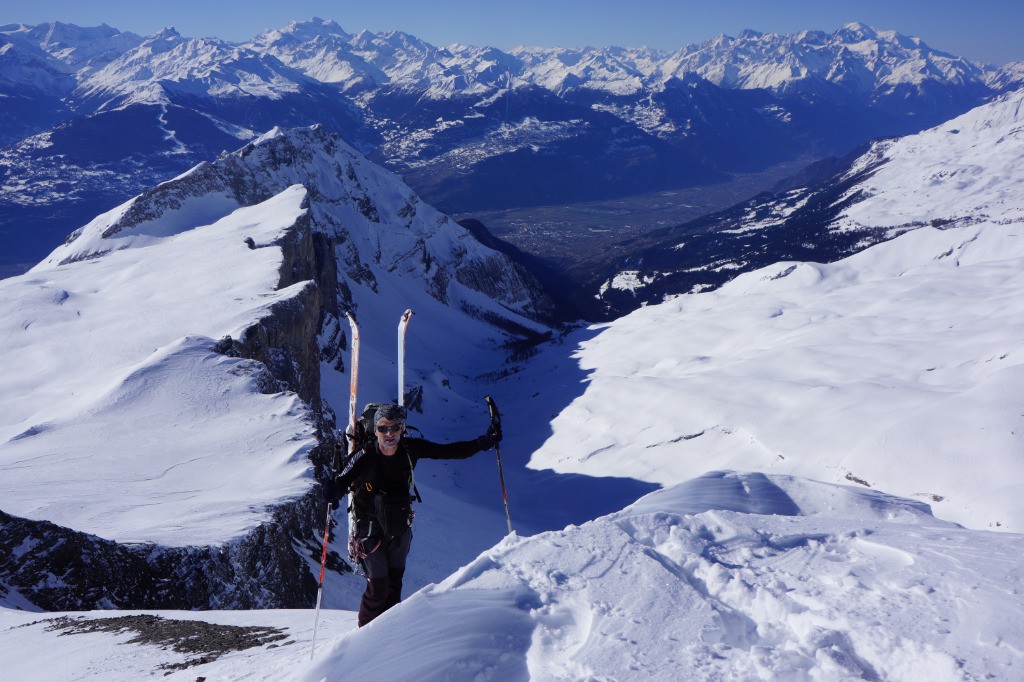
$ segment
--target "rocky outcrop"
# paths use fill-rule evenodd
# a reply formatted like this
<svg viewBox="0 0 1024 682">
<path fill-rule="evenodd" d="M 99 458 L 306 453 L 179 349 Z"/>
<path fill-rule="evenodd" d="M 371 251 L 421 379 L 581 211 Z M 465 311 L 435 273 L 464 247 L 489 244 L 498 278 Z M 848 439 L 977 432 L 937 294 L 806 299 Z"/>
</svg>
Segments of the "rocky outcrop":
<svg viewBox="0 0 1024 682">
<path fill-rule="evenodd" d="M 23 519 L 0 512 L 0 573 L 5 584 L 42 609 L 55 611 L 105 609 L 307 608 L 313 603 L 317 585 L 301 552 L 319 558 L 319 546 L 309 530 L 318 526 L 313 517 L 319 515 L 319 505 L 311 495 L 273 511 L 273 519 L 239 540 L 222 547 L 169 548 L 150 545 L 124 545 L 61 527 L 48 522 Z"/>
</svg>

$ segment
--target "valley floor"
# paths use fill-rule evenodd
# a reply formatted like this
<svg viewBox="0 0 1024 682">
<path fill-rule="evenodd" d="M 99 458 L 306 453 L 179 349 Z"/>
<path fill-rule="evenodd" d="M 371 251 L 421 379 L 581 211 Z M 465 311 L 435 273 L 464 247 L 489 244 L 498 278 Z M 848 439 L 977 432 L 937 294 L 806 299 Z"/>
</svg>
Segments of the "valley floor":
<svg viewBox="0 0 1024 682">
<path fill-rule="evenodd" d="M 736 174 L 731 181 L 707 186 L 681 188 L 591 202 L 452 214 L 456 220 L 477 219 L 495 235 L 527 253 L 547 259 L 577 278 L 588 278 L 595 263 L 607 263 L 619 255 L 616 245 L 633 241 L 652 231 L 681 224 L 734 205 L 772 187 L 806 167 L 813 159 L 804 158 L 797 161 L 777 165 L 758 173 Z"/>
</svg>

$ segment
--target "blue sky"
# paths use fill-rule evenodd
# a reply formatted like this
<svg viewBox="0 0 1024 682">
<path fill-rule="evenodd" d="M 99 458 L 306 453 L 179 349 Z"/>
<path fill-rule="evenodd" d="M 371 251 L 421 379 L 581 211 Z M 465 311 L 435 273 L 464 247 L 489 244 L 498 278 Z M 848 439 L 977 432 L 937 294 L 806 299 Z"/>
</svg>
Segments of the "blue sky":
<svg viewBox="0 0 1024 682">
<path fill-rule="evenodd" d="M 106 23 L 122 30 L 150 35 L 165 26 L 174 26 L 185 36 L 214 36 L 243 42 L 265 29 L 284 26 L 290 21 L 319 17 L 335 20 L 348 32 L 403 30 L 438 46 L 458 42 L 507 49 L 521 44 L 571 47 L 617 45 L 675 49 L 724 33 L 734 36 L 746 27 L 766 32 L 790 33 L 806 29 L 834 30 L 853 20 L 919 37 L 934 48 L 999 65 L 1008 61 L 1024 61 L 1024 0 L 699 0 L 504 0 L 333 0 L 175 0 L 159 3 L 143 3 L 136 0 L 35 0 L 2 12 L 0 22 L 41 23 L 56 20 L 88 26 Z"/>
</svg>

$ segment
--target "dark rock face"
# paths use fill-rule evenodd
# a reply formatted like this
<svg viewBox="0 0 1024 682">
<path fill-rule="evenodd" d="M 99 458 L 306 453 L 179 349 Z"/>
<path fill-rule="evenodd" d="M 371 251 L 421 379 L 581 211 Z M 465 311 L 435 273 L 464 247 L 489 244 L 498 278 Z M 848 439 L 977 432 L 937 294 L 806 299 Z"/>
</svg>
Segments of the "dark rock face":
<svg viewBox="0 0 1024 682">
<path fill-rule="evenodd" d="M 222 547 L 167 548 L 150 545 L 123 545 L 41 521 L 23 519 L 0 512 L 0 573 L 4 583 L 41 608 L 54 611 L 106 609 L 307 608 L 313 601 L 317 585 L 304 560 L 293 550 L 293 542 L 319 559 L 319 546 L 308 530 L 317 526 L 313 518 L 320 513 L 316 498 L 311 496 L 274 510 L 274 518 L 245 537 Z"/>
</svg>

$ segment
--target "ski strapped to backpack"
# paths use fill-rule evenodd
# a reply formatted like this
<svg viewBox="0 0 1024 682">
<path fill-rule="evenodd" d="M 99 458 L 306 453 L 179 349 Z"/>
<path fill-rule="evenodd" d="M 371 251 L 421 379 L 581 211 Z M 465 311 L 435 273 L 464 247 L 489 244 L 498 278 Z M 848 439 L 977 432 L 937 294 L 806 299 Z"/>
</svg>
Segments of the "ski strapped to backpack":
<svg viewBox="0 0 1024 682">
<path fill-rule="evenodd" d="M 398 329 L 398 406 L 405 408 L 405 346 L 406 332 L 413 313 L 412 309 L 407 309 L 400 318 Z M 414 467 L 411 457 L 406 448 L 406 452 L 410 468 L 410 483 L 413 493 L 413 498 L 418 502 L 423 502 L 415 484 Z"/>
<path fill-rule="evenodd" d="M 375 413 L 385 403 L 368 403 L 357 418 L 358 378 L 358 350 L 359 332 L 354 316 L 348 315 L 353 337 L 349 413 L 349 426 L 345 434 L 349 455 L 339 472 L 343 474 L 376 439 L 375 426 Z M 398 328 L 398 404 L 404 407 L 404 379 L 405 335 L 413 311 L 409 308 L 401 316 Z M 359 542 L 353 493 L 349 492 L 348 508 L 349 522 L 349 554 L 353 564 L 358 568 L 361 559 L 365 558 L 365 550 Z M 411 456 L 406 449 L 410 472 L 411 500 L 422 503 L 422 498 L 415 484 Z"/>
<path fill-rule="evenodd" d="M 348 457 L 344 467 L 337 473 L 343 473 L 353 462 L 359 449 L 356 440 L 358 393 L 359 359 L 359 348 L 360 338 L 358 325 L 353 315 L 348 314 L 352 337 L 351 359 L 350 366 L 350 390 L 348 427 L 346 433 L 348 444 Z M 352 548 L 356 532 L 356 522 L 354 512 L 353 495 L 349 494 L 348 508 L 349 526 L 348 530 L 350 559 L 353 564 L 353 568 L 360 566 L 358 560 L 353 554 Z"/>
<path fill-rule="evenodd" d="M 313 632 L 311 642 L 311 650 L 310 661 L 314 658 L 319 615 L 322 599 L 326 560 L 328 551 L 332 505 L 328 502 L 323 536 L 323 540 Z M 358 375 L 359 337 L 358 327 L 353 316 L 349 313 L 348 317 L 352 333 L 352 359 L 350 365 L 350 390 L 349 423 L 350 429 L 354 428 L 357 399 Z M 338 453 L 335 451 L 330 468 L 329 475 L 332 479 L 350 462 L 354 454 L 350 446 L 349 458 L 344 464 L 338 465 Z"/>
</svg>

